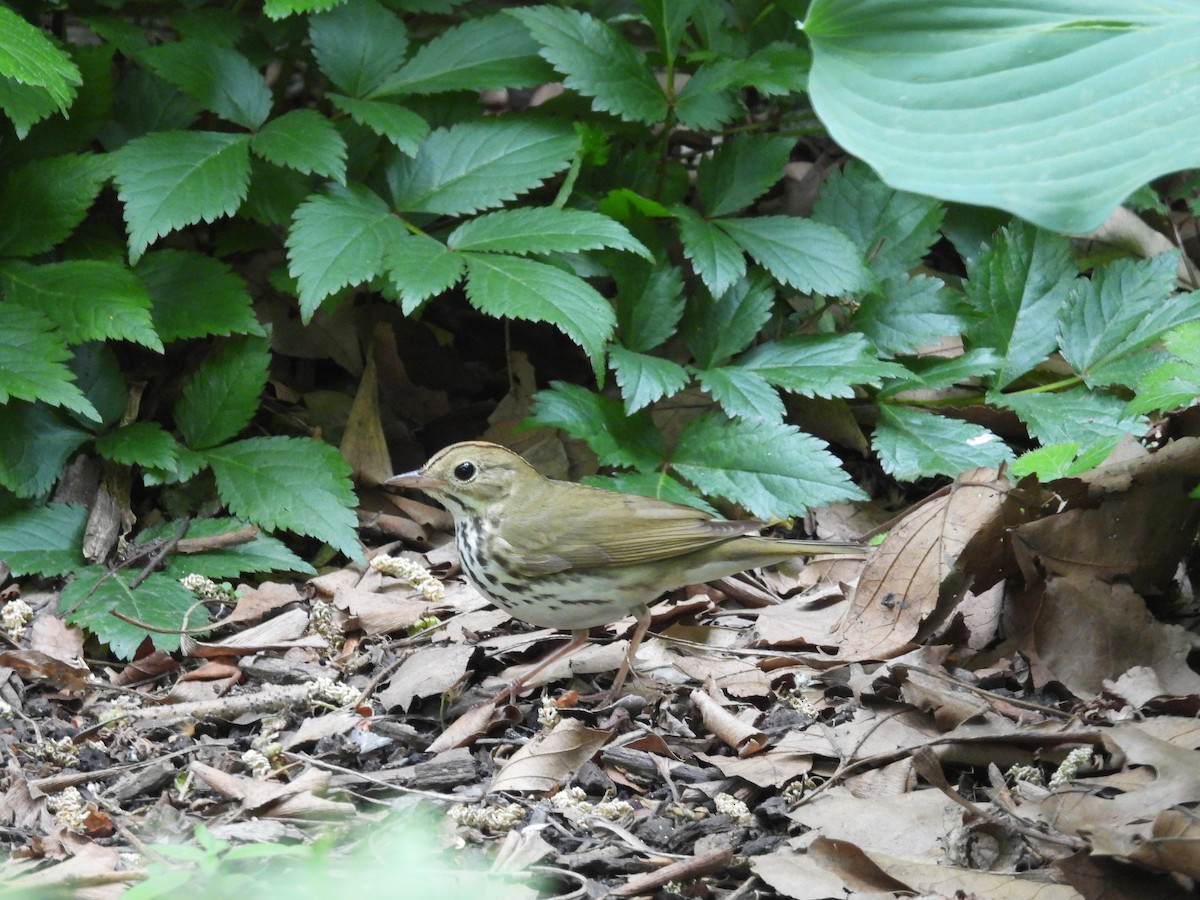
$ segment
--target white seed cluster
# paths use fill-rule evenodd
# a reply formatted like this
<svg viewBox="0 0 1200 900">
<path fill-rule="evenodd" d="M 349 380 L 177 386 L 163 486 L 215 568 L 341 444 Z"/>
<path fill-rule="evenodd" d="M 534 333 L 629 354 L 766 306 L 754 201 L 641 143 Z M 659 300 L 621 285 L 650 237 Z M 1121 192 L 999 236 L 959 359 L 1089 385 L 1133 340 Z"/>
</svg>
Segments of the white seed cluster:
<svg viewBox="0 0 1200 900">
<path fill-rule="evenodd" d="M 400 578 L 422 594 L 428 601 L 439 602 L 445 599 L 445 586 L 425 568 L 419 564 L 404 558 L 382 554 L 373 558 L 370 563 L 372 569 L 384 574 Z"/>
<path fill-rule="evenodd" d="M 78 762 L 78 748 L 68 735 L 58 739 L 50 738 L 45 738 L 34 744 L 27 745 L 27 749 L 31 756 L 61 766 L 71 766 Z"/>
<path fill-rule="evenodd" d="M 617 821 L 633 814 L 634 808 L 626 801 L 607 797 L 600 802 L 594 804 L 587 800 L 586 792 L 577 785 L 559 792 L 551 800 L 551 804 L 554 808 L 564 810 L 575 810 L 582 813 L 596 815 L 610 821 Z"/>
<path fill-rule="evenodd" d="M 1078 770 L 1092 763 L 1093 753 L 1090 748 L 1077 748 L 1069 753 L 1063 762 L 1051 777 L 1047 786 L 1051 791 L 1055 791 L 1077 778 Z"/>
<path fill-rule="evenodd" d="M 815 718 L 818 713 L 818 709 L 809 697 L 799 690 L 785 690 L 778 693 L 779 698 L 795 711 L 803 715 Z"/>
<path fill-rule="evenodd" d="M 24 626 L 34 617 L 33 609 L 22 599 L 18 597 L 6 603 L 0 613 L 0 626 L 4 631 L 15 639 L 19 639 L 23 635 Z"/>
<path fill-rule="evenodd" d="M 753 817 L 747 805 L 742 801 L 726 793 L 718 793 L 714 799 L 716 810 L 719 814 L 727 815 L 738 824 L 744 825 L 749 824 L 753 821 Z"/>
<path fill-rule="evenodd" d="M 334 606 L 329 602 L 315 598 L 310 605 L 308 632 L 321 638 L 330 649 L 340 647 L 343 635 L 336 623 Z"/>
<path fill-rule="evenodd" d="M 193 573 L 180 579 L 181 585 L 201 599 L 208 600 L 228 600 L 235 599 L 236 595 L 232 586 L 228 584 L 219 584 L 208 577 Z"/>
<path fill-rule="evenodd" d="M 1005 774 L 1006 780 L 1011 784 L 1015 784 L 1021 782 L 1040 786 L 1044 784 L 1044 778 L 1040 769 L 1036 766 L 1024 765 L 1013 765 Z"/>
<path fill-rule="evenodd" d="M 53 812 L 55 822 L 75 832 L 83 832 L 85 828 L 85 821 L 87 814 L 87 808 L 82 796 L 78 789 L 72 786 L 64 789 L 56 794 L 47 795 L 47 807 Z"/>
<path fill-rule="evenodd" d="M 341 706 L 347 706 L 355 702 L 360 695 L 360 691 L 345 684 L 323 676 L 307 684 L 310 696 L 315 700 L 321 700 Z"/>
<path fill-rule="evenodd" d="M 459 825 L 495 832 L 510 831 L 522 822 L 526 816 L 525 807 L 515 803 L 493 807 L 469 807 L 462 803 L 453 805 L 448 812 L 448 816 Z"/>
<path fill-rule="evenodd" d="M 542 731 L 547 732 L 551 731 L 561 719 L 560 709 L 554 699 L 548 696 L 543 696 L 538 712 L 538 721 Z"/>
<path fill-rule="evenodd" d="M 244 752 L 241 756 L 241 760 L 250 772 L 254 778 L 262 780 L 268 777 L 274 772 L 269 757 L 262 751 L 255 749 L 251 749 Z"/>
</svg>

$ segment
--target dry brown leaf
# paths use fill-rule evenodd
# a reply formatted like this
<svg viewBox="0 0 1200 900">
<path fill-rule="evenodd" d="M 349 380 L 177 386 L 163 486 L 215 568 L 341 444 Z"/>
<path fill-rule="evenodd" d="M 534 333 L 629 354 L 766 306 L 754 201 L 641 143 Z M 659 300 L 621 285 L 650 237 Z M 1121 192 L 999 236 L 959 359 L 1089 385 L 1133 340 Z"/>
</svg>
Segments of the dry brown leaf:
<svg viewBox="0 0 1200 900">
<path fill-rule="evenodd" d="M 43 614 L 37 616 L 29 627 L 29 648 L 73 665 L 81 663 L 84 658 L 84 634 L 81 629 L 67 625 L 62 619 L 53 615 Z"/>
<path fill-rule="evenodd" d="M 913 859 L 944 861 L 943 842 L 952 827 L 962 820 L 962 809 L 940 791 L 927 789 L 896 795 L 859 798 L 843 787 L 827 791 L 789 812 L 788 818 L 831 839 L 853 842 L 864 850 L 881 852 Z"/>
<path fill-rule="evenodd" d="M 259 622 L 268 614 L 289 604 L 302 602 L 303 598 L 295 585 L 270 582 L 265 582 L 257 587 L 241 586 L 237 602 L 232 612 L 219 622 L 219 626 L 247 623 Z"/>
<path fill-rule="evenodd" d="M 762 788 L 781 787 L 796 778 L 804 776 L 812 770 L 813 760 L 811 755 L 771 749 L 767 752 L 746 758 L 740 758 L 710 754 L 696 754 L 697 758 L 714 766 L 726 776 L 740 778 Z"/>
<path fill-rule="evenodd" d="M 743 758 L 759 753 L 767 745 L 767 735 L 750 725 L 744 722 L 728 711 L 711 695 L 699 690 L 692 690 L 690 698 L 699 711 L 708 730 Z"/>
<path fill-rule="evenodd" d="M 957 896 L 987 898 L 991 900 L 1079 900 L 1079 896 L 1073 887 L 1048 883 L 1035 873 L 999 874 L 894 857 L 879 852 L 867 852 L 866 857 L 883 872 L 905 885 L 910 890 L 934 896 Z"/>
<path fill-rule="evenodd" d="M 387 442 L 380 417 L 378 380 L 374 352 L 369 348 L 365 366 L 352 403 L 339 448 L 341 454 L 351 466 L 352 476 L 355 480 L 367 485 L 379 485 L 395 473 L 391 463 Z M 379 323 L 375 329 L 389 330 L 386 325 Z"/>
<path fill-rule="evenodd" d="M 612 731 L 589 729 L 576 719 L 564 719 L 559 722 L 549 734 L 539 735 L 515 752 L 494 776 L 488 792 L 509 791 L 547 792 L 555 788 L 592 758 L 612 737 Z"/>
<path fill-rule="evenodd" d="M 347 630 L 357 629 L 369 635 L 388 634 L 406 630 L 429 612 L 433 606 L 430 601 L 410 596 L 401 596 L 398 591 L 383 594 L 350 587 L 338 589 L 334 597 L 334 605 L 348 613 L 349 617 L 345 625 Z"/>
<path fill-rule="evenodd" d="M 486 702 L 473 707 L 453 721 L 427 748 L 427 752 L 436 754 L 462 747 L 468 746 L 481 736 L 495 729 L 515 725 L 522 717 L 519 710 L 510 703 L 498 708 L 492 703 Z"/>
<path fill-rule="evenodd" d="M 87 686 L 87 680 L 90 676 L 90 671 L 86 665 L 68 662 L 31 649 L 20 649 L 0 653 L 0 666 L 7 667 L 27 682 L 49 682 L 59 689 L 72 690 L 84 690 Z"/>
<path fill-rule="evenodd" d="M 738 659 L 721 659 L 706 657 L 677 656 L 674 660 L 674 666 L 692 679 L 706 684 L 711 680 L 725 693 L 731 696 L 743 699 L 751 697 L 765 697 L 770 695 L 770 682 L 766 675 L 751 663 Z"/>
<path fill-rule="evenodd" d="M 891 670 L 901 682 L 901 693 L 904 700 L 919 709 L 933 713 L 935 724 L 940 731 L 950 731 L 967 721 L 988 712 L 991 705 L 979 695 L 953 683 L 949 680 L 939 679 L 901 665 L 892 665 Z"/>
<path fill-rule="evenodd" d="M 440 695 L 448 692 L 464 680 L 471 659 L 475 652 L 473 647 L 461 645 L 446 645 L 430 647 L 420 650 L 408 657 L 389 681 L 387 688 L 379 694 L 378 698 L 385 710 L 398 709 L 407 710 L 414 699 Z"/>
<path fill-rule="evenodd" d="M 204 657 L 237 656 L 268 649 L 317 648 L 326 646 L 324 639 L 316 635 L 304 635 L 308 625 L 308 615 L 303 609 L 293 609 L 276 616 L 258 625 L 232 635 L 218 642 L 196 642 L 190 652 L 191 656 Z"/>
<path fill-rule="evenodd" d="M 893 528 L 878 551 L 871 556 L 861 576 L 849 610 L 838 634 L 839 659 L 889 658 L 910 649 L 921 630 L 936 624 L 935 611 L 944 615 L 960 593 L 970 586 L 957 570 L 960 554 L 982 532 L 995 530 L 1002 519 L 1005 497 L 1012 484 L 985 469 L 962 474 L 951 489 L 918 506 Z"/>
</svg>

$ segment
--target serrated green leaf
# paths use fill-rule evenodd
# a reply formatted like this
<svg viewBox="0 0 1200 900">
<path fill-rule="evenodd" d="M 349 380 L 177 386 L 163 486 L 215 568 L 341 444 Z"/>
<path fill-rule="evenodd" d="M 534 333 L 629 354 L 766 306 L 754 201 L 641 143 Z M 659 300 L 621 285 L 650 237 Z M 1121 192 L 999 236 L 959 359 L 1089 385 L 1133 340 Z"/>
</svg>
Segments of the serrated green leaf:
<svg viewBox="0 0 1200 900">
<path fill-rule="evenodd" d="M 401 306 L 406 315 L 411 314 L 426 300 L 447 290 L 461 278 L 465 268 L 463 256 L 451 252 L 440 241 L 423 234 L 405 236 L 389 243 L 384 252 L 384 268 L 402 300 Z"/>
<path fill-rule="evenodd" d="M 0 75 L 21 85 L 42 89 L 60 112 L 66 113 L 76 94 L 76 88 L 83 82 L 78 68 L 66 53 L 52 42 L 39 30 L 7 7 L 0 7 Z"/>
<path fill-rule="evenodd" d="M 672 361 L 636 352 L 615 344 L 609 348 L 609 363 L 614 372 L 623 397 L 626 414 L 631 414 L 664 397 L 672 395 L 683 389 L 690 379 L 687 370 Z"/>
<path fill-rule="evenodd" d="M 58 106 L 49 91 L 40 87 L 22 85 L 8 79 L 0 79 L 0 107 L 11 121 L 17 138 L 24 141 L 33 126 L 59 111 Z"/>
<path fill-rule="evenodd" d="M 1128 411 L 1135 414 L 1172 409 L 1190 404 L 1200 393 L 1200 323 L 1193 323 L 1179 327 L 1164 337 L 1163 343 L 1174 356 L 1143 376 L 1137 387 L 1137 394 L 1129 403 Z"/>
<path fill-rule="evenodd" d="M 0 403 L 6 403 L 12 398 L 29 401 L 40 401 L 51 406 L 61 406 L 78 412 L 95 421 L 100 421 L 100 415 L 74 382 L 74 375 L 65 363 L 71 356 L 59 328 L 41 312 L 6 302 L 0 304 Z M 10 431 L 5 442 L 12 443 L 14 439 Z"/>
<path fill-rule="evenodd" d="M 996 380 L 996 387 L 1002 388 L 1047 358 L 1057 345 L 1057 321 L 1061 307 L 1066 302 L 1077 274 L 1066 238 L 1048 233 L 1025 223 L 1016 222 L 998 232 L 997 240 L 967 266 L 968 276 L 964 289 L 977 317 L 967 334 L 973 345 L 993 348 L 1006 360 Z"/>
<path fill-rule="evenodd" d="M 557 70 L 565 75 L 564 86 L 592 99 L 593 106 L 598 110 L 612 113 L 627 121 L 655 124 L 664 120 L 667 112 L 666 98 L 644 55 L 610 26 L 581 11 L 540 6 L 507 10 L 508 14 L 518 18 L 542 46 L 541 55 Z"/>
<path fill-rule="evenodd" d="M 136 465 L 158 468 L 169 468 L 174 466 L 179 445 L 177 441 L 156 422 L 134 422 L 97 437 L 95 444 L 96 452 L 103 458 L 124 465 Z"/>
<path fill-rule="evenodd" d="M 245 198 L 250 180 L 249 135 L 192 131 L 188 132 L 157 132 L 132 140 L 113 155 L 114 173 L 129 230 L 130 261 L 135 263 L 150 243 L 170 232 L 201 221 L 209 222 L 234 213 Z"/>
<path fill-rule="evenodd" d="M 946 388 L 994 374 L 1003 365 L 1003 359 L 989 348 L 968 350 L 955 358 L 928 356 L 906 360 L 907 374 L 888 384 L 880 391 L 879 396 L 886 397 L 912 390 L 940 391 Z"/>
<path fill-rule="evenodd" d="M 420 47 L 403 67 L 374 90 L 373 96 L 382 97 L 403 94 L 426 94 L 450 91 L 532 87 L 554 80 L 553 71 L 538 55 L 539 46 L 520 22 L 503 13 L 466 21 L 441 33 Z"/>
<path fill-rule="evenodd" d="M 996 435 L 981 426 L 917 410 L 880 403 L 878 423 L 872 437 L 872 445 L 885 471 L 897 479 L 906 481 L 938 475 L 954 476 L 970 468 L 981 466 L 995 466 L 1012 458 L 1012 452 Z"/>
<path fill-rule="evenodd" d="M 716 130 L 734 118 L 742 109 L 736 100 L 731 83 L 737 72 L 736 62 L 726 59 L 720 59 L 707 62 L 700 66 L 680 88 L 673 104 L 676 117 L 683 126 L 698 130 Z"/>
<path fill-rule="evenodd" d="M 175 421 L 186 443 L 192 450 L 204 450 L 232 438 L 246 427 L 257 410 L 262 392 L 266 385 L 270 360 L 269 344 L 265 338 L 241 337 L 229 341 L 199 366 L 185 384 L 174 413 Z"/>
<path fill-rule="evenodd" d="M 781 282 L 803 292 L 834 296 L 867 291 L 876 286 L 877 282 L 865 264 L 863 255 L 845 235 L 830 226 L 810 220 L 787 216 L 771 216 L 716 220 L 714 224 L 740 245 L 742 249 Z"/>
<path fill-rule="evenodd" d="M 838 502 L 864 499 L 864 493 L 852 483 L 824 442 L 791 426 L 758 421 L 730 420 L 716 414 L 706 414 L 690 422 L 681 432 L 670 457 L 670 467 L 708 495 L 725 497 L 741 505 L 758 518 L 784 517 L 803 514 L 806 510 Z"/>
<path fill-rule="evenodd" d="M 493 120 L 461 124 L 432 132 L 413 158 L 399 157 L 387 171 L 387 180 L 396 208 L 403 211 L 461 215 L 501 205 L 538 186 L 553 175 L 569 166 L 578 148 L 578 136 L 560 124 L 548 121 Z"/>
<path fill-rule="evenodd" d="M 466 258 L 468 299 L 473 306 L 492 316 L 516 318 L 553 324 L 584 350 L 595 367 L 602 366 L 604 349 L 615 329 L 615 317 L 610 303 L 583 279 L 548 264 L 523 258 L 493 254 L 463 254 Z"/>
<path fill-rule="evenodd" d="M 315 57 L 323 73 L 341 90 L 354 97 L 364 97 L 382 84 L 403 64 L 408 44 L 407 27 L 394 13 L 373 0 L 352 0 L 331 11 L 310 17 L 309 31 Z"/>
<path fill-rule="evenodd" d="M 1060 316 L 1060 346 L 1064 359 L 1093 386 L 1116 383 L 1131 386 L 1130 379 L 1121 377 L 1118 368 L 1121 361 L 1159 339 L 1171 328 L 1200 319 L 1200 291 L 1172 296 L 1179 254 L 1170 252 L 1145 260 L 1121 259 L 1097 269 L 1090 279 L 1077 279 L 1073 284 L 1069 298 Z"/>
<path fill-rule="evenodd" d="M 292 572 L 308 575 L 315 574 L 315 569 L 293 553 L 278 539 L 260 533 L 252 540 L 246 543 L 210 550 L 200 553 L 173 555 L 165 562 L 163 573 L 177 580 L 193 573 L 214 579 L 232 578 L 245 573 Z M 192 520 L 184 536 L 189 539 L 215 537 L 240 530 L 246 526 L 245 521 L 224 517 Z M 159 526 L 146 529 L 137 536 L 138 544 L 174 537 L 178 523 L 165 523 Z"/>
<path fill-rule="evenodd" d="M 113 152 L 121 148 L 131 140 L 154 132 L 186 130 L 201 112 L 197 102 L 147 69 L 135 68 L 125 74 L 113 87 L 113 106 L 110 119 L 100 127 L 100 137 L 106 147 Z"/>
<path fill-rule="evenodd" d="M 532 398 L 529 423 L 542 426 L 561 429 L 571 436 L 585 441 L 604 466 L 629 467 L 645 471 L 657 468 L 663 461 L 662 436 L 648 416 L 643 413 L 627 415 L 620 401 L 591 392 L 579 386 L 557 381 L 551 383 L 550 389 L 540 391 Z"/>
<path fill-rule="evenodd" d="M 322 12 L 342 4 L 346 0 L 264 0 L 264 13 L 271 19 L 282 19 L 294 15 L 312 12 Z"/>
<path fill-rule="evenodd" d="M 808 89 L 808 76 L 812 61 L 812 55 L 809 49 L 798 44 L 779 41 L 761 48 L 742 60 L 737 61 L 734 75 L 743 84 L 768 97 L 781 96 L 791 93 L 806 93 Z"/>
<path fill-rule="evenodd" d="M 428 136 L 430 129 L 425 119 L 409 109 L 387 101 L 357 99 L 338 94 L 328 94 L 327 98 L 340 110 L 350 116 L 353 121 L 384 137 L 403 153 L 409 156 L 416 154 L 422 141 Z"/>
<path fill-rule="evenodd" d="M 0 264 L 0 282 L 7 300 L 31 310 L 41 311 L 55 322 L 69 343 L 106 339 L 129 340 L 161 353 L 164 346 L 154 329 L 149 310 L 151 301 L 144 285 L 133 272 L 120 263 L 95 260 L 71 260 L 38 266 L 16 261 Z"/>
<path fill-rule="evenodd" d="M 677 215 L 684 253 L 707 288 L 715 296 L 721 296 L 746 273 L 746 262 L 740 245 L 724 231 L 686 207 L 678 207 L 672 211 Z"/>
<path fill-rule="evenodd" d="M 897 274 L 882 280 L 880 291 L 866 294 L 851 321 L 851 326 L 869 338 L 880 352 L 887 355 L 911 354 L 920 348 L 934 345 L 941 336 L 957 336 L 969 326 L 961 296 L 947 288 L 940 279 L 922 275 Z"/>
<path fill-rule="evenodd" d="M 729 289 L 717 297 L 700 292 L 691 298 L 683 323 L 683 334 L 700 367 L 709 369 L 743 349 L 752 341 L 769 318 L 775 299 L 773 287 L 765 276 L 759 275 L 740 280 Z"/>
<path fill-rule="evenodd" d="M 629 493 L 668 501 L 694 507 L 714 516 L 718 514 L 714 507 L 694 492 L 665 472 L 619 472 L 605 476 L 594 475 L 583 478 L 582 483 L 592 486 L 623 493 Z"/>
<path fill-rule="evenodd" d="M 547 207 L 522 207 L 486 213 L 463 223 L 447 238 L 447 246 L 454 251 L 496 252 L 526 254 L 572 253 L 603 248 L 629 251 L 650 260 L 654 259 L 650 251 L 623 226 L 604 215 L 582 210 Z"/>
<path fill-rule="evenodd" d="M 285 437 L 255 437 L 209 449 L 203 453 L 216 478 L 218 495 L 231 512 L 268 530 L 283 529 L 324 541 L 352 559 L 361 559 L 362 553 L 355 532 L 356 520 L 353 511 L 355 497 L 350 485 L 350 468 L 335 448 L 315 440 Z"/>
<path fill-rule="evenodd" d="M 711 395 L 729 417 L 763 421 L 774 424 L 782 423 L 785 410 L 783 402 L 776 390 L 760 375 L 753 371 L 736 366 L 728 366 L 701 370 L 696 373 L 700 386 Z"/>
<path fill-rule="evenodd" d="M 806 396 L 850 398 L 854 396 L 853 385 L 867 384 L 878 386 L 884 378 L 899 378 L 909 374 L 905 368 L 897 364 L 877 359 L 874 349 L 863 335 L 856 333 L 843 334 L 800 335 L 760 345 L 739 359 L 736 366 L 756 373 L 768 382 L 783 389 Z"/>
<path fill-rule="evenodd" d="M 1080 448 L 1078 443 L 1072 442 L 1044 447 L 1019 455 L 1007 469 L 1016 478 L 1022 478 L 1028 475 L 1035 475 L 1039 481 L 1045 482 L 1074 475 L 1074 462 Z"/>
<path fill-rule="evenodd" d="M 88 513 L 87 506 L 51 503 L 44 506 L 9 514 L 0 519 L 0 557 L 16 577 L 34 574 L 46 576 L 61 576 L 83 568 L 85 564 L 81 549 Z"/>
<path fill-rule="evenodd" d="M 0 206 L 5 212 L 0 219 L 0 255 L 11 257 L 27 257 L 46 252 L 66 238 L 84 218 L 109 175 L 109 165 L 104 158 L 89 154 L 79 154 L 35 159 L 6 173 L 0 185 Z"/>
<path fill-rule="evenodd" d="M 748 135 L 737 137 L 719 147 L 712 155 L 701 160 L 697 170 L 696 181 L 697 198 L 704 213 L 711 217 L 727 215 L 745 208 L 767 191 L 783 177 L 783 169 L 795 144 L 794 138 L 777 135 Z"/>
<path fill-rule="evenodd" d="M 304 321 L 309 321 L 324 299 L 344 287 L 369 280 L 382 272 L 384 251 L 389 242 L 400 239 L 405 233 L 402 225 L 383 201 L 366 187 L 352 183 L 345 187 L 331 186 L 326 194 L 312 196 L 298 208 L 286 241 L 290 274 L 298 280 L 300 307 Z"/>
<path fill-rule="evenodd" d="M 646 352 L 663 343 L 675 334 L 684 310 L 682 274 L 677 267 L 661 265 L 649 266 L 638 260 L 631 260 L 628 266 L 609 266 L 617 284 L 616 303 L 616 314 L 623 345 L 633 351 Z"/>
<path fill-rule="evenodd" d="M 5 440 L 0 441 L 0 484 L 18 497 L 25 498 L 37 497 L 46 493 L 60 476 L 66 462 L 92 435 L 68 422 L 66 416 L 41 403 L 27 403 L 18 401 L 0 405 L 0 434 L 5 435 Z"/>
<path fill-rule="evenodd" d="M 312 193 L 312 178 L 292 169 L 286 169 L 252 156 L 251 163 L 251 182 L 246 198 L 239 211 L 239 216 L 272 229 L 288 226 L 301 203 Z"/>
<path fill-rule="evenodd" d="M 158 75 L 194 99 L 205 109 L 226 120 L 250 129 L 257 129 L 269 116 L 273 98 L 262 74 L 240 53 L 231 47 L 201 39 L 185 39 L 152 47 L 143 52 L 143 58 Z"/>
<path fill-rule="evenodd" d="M 256 154 L 277 165 L 294 169 L 305 174 L 314 173 L 345 184 L 346 145 L 341 135 L 329 120 L 314 110 L 298 108 L 268 122 L 252 139 L 251 148 Z"/>
<path fill-rule="evenodd" d="M 101 425 L 106 428 L 115 425 L 125 413 L 129 402 L 129 385 L 114 351 L 117 345 L 98 341 L 75 345 L 72 349 L 73 353 L 68 365 L 85 396 L 98 412 Z M 76 416 L 77 423 L 89 428 L 92 422 L 82 421 Z"/>
<path fill-rule="evenodd" d="M 209 623 L 210 617 L 206 609 L 195 601 L 197 597 L 175 580 L 161 573 L 151 573 L 134 589 L 129 586 L 135 574 L 127 570 L 110 571 L 100 566 L 91 566 L 79 572 L 75 580 L 64 588 L 59 600 L 59 609 L 67 623 L 89 631 L 119 659 L 132 659 L 147 637 L 157 649 L 171 653 L 179 648 L 182 628 L 201 628 Z M 156 630 L 150 631 L 115 616 L 114 611 Z"/>
<path fill-rule="evenodd" d="M 1058 393 L 1048 392 L 1026 393 L 1003 395 L 994 392 L 988 395 L 989 403 L 1014 411 L 1026 426 L 1032 436 L 1043 444 L 1077 442 L 1086 447 L 1100 439 L 1142 433 L 1147 425 L 1141 417 L 1128 415 L 1124 400 L 1110 394 L 1080 387 Z"/>
<path fill-rule="evenodd" d="M 863 163 L 853 160 L 842 169 L 833 171 L 824 183 L 813 210 L 814 220 L 833 226 L 849 237 L 867 258 L 869 267 L 881 279 L 903 274 L 914 268 L 937 239 L 945 211 L 943 206 L 934 198 L 898 191 L 885 184 Z"/>
<path fill-rule="evenodd" d="M 244 333 L 263 335 L 264 331 L 255 316 L 245 283 L 222 260 L 194 251 L 167 249 L 147 252 L 133 269 L 145 285 L 152 302 L 151 314 L 156 332 L 165 341 Z"/>
<path fill-rule="evenodd" d="M 142 472 L 142 479 L 144 484 L 149 487 L 186 482 L 207 468 L 207 461 L 197 452 L 192 450 L 180 444 L 177 450 L 177 457 L 172 467 L 159 469 L 153 468 L 145 468 Z"/>
<path fill-rule="evenodd" d="M 680 44 L 698 0 L 638 0 L 638 4 L 647 23 L 653 32 L 656 41 L 666 59 L 673 60 L 678 53 Z"/>
</svg>

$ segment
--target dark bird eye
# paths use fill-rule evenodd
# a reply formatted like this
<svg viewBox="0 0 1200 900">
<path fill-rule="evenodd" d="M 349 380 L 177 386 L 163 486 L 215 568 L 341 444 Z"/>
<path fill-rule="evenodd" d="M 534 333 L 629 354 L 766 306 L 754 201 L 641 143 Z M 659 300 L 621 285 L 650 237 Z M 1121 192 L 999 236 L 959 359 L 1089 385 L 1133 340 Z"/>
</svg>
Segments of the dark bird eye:
<svg viewBox="0 0 1200 900">
<path fill-rule="evenodd" d="M 466 482 L 472 479 L 477 474 L 477 468 L 475 464 L 471 462 L 462 462 L 457 465 L 454 470 L 454 475 L 456 479 L 462 482 Z"/>
</svg>

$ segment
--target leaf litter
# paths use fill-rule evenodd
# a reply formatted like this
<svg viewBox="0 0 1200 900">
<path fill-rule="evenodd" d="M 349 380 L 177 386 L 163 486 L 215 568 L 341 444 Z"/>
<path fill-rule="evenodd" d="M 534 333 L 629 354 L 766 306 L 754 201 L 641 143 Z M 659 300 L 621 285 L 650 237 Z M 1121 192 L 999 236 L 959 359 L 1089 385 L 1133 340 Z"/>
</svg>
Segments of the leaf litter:
<svg viewBox="0 0 1200 900">
<path fill-rule="evenodd" d="M 565 634 L 527 627 L 488 605 L 458 574 L 445 515 L 413 499 L 378 495 L 390 512 L 361 515 L 364 539 L 382 541 L 374 551 L 436 574 L 436 590 L 383 565 L 330 570 L 303 583 L 246 585 L 211 637 L 184 636 L 177 657 L 147 647 L 124 669 L 85 660 L 82 635 L 58 619 L 53 594 L 26 592 L 32 619 L 7 631 L 9 647 L 0 656 L 6 762 L 0 816 L 10 854 L 0 876 L 17 887 L 57 886 L 112 897 L 146 875 L 121 854 L 205 832 L 234 846 L 303 843 L 332 827 L 351 837 L 362 821 L 427 808 L 449 853 L 493 848 L 493 878 L 540 877 L 509 896 L 639 895 L 831 897 L 876 896 L 1087 897 L 1176 895 L 1200 878 L 1200 682 L 1190 564 L 1199 506 L 1185 491 L 1200 475 L 1200 442 L 1185 437 L 1154 453 L 1134 448 L 1085 476 L 1039 485 L 985 470 L 972 471 L 879 529 L 887 536 L 865 561 L 833 560 L 676 592 L 654 607 L 654 623 L 625 694 L 603 709 L 582 701 L 620 665 L 632 618 L 595 630 L 601 639 L 541 674 L 513 707 L 490 702 L 501 689 L 567 638 Z M 545 458 L 566 458 L 539 436 Z M 866 519 L 843 509 L 839 523 Z"/>
</svg>

